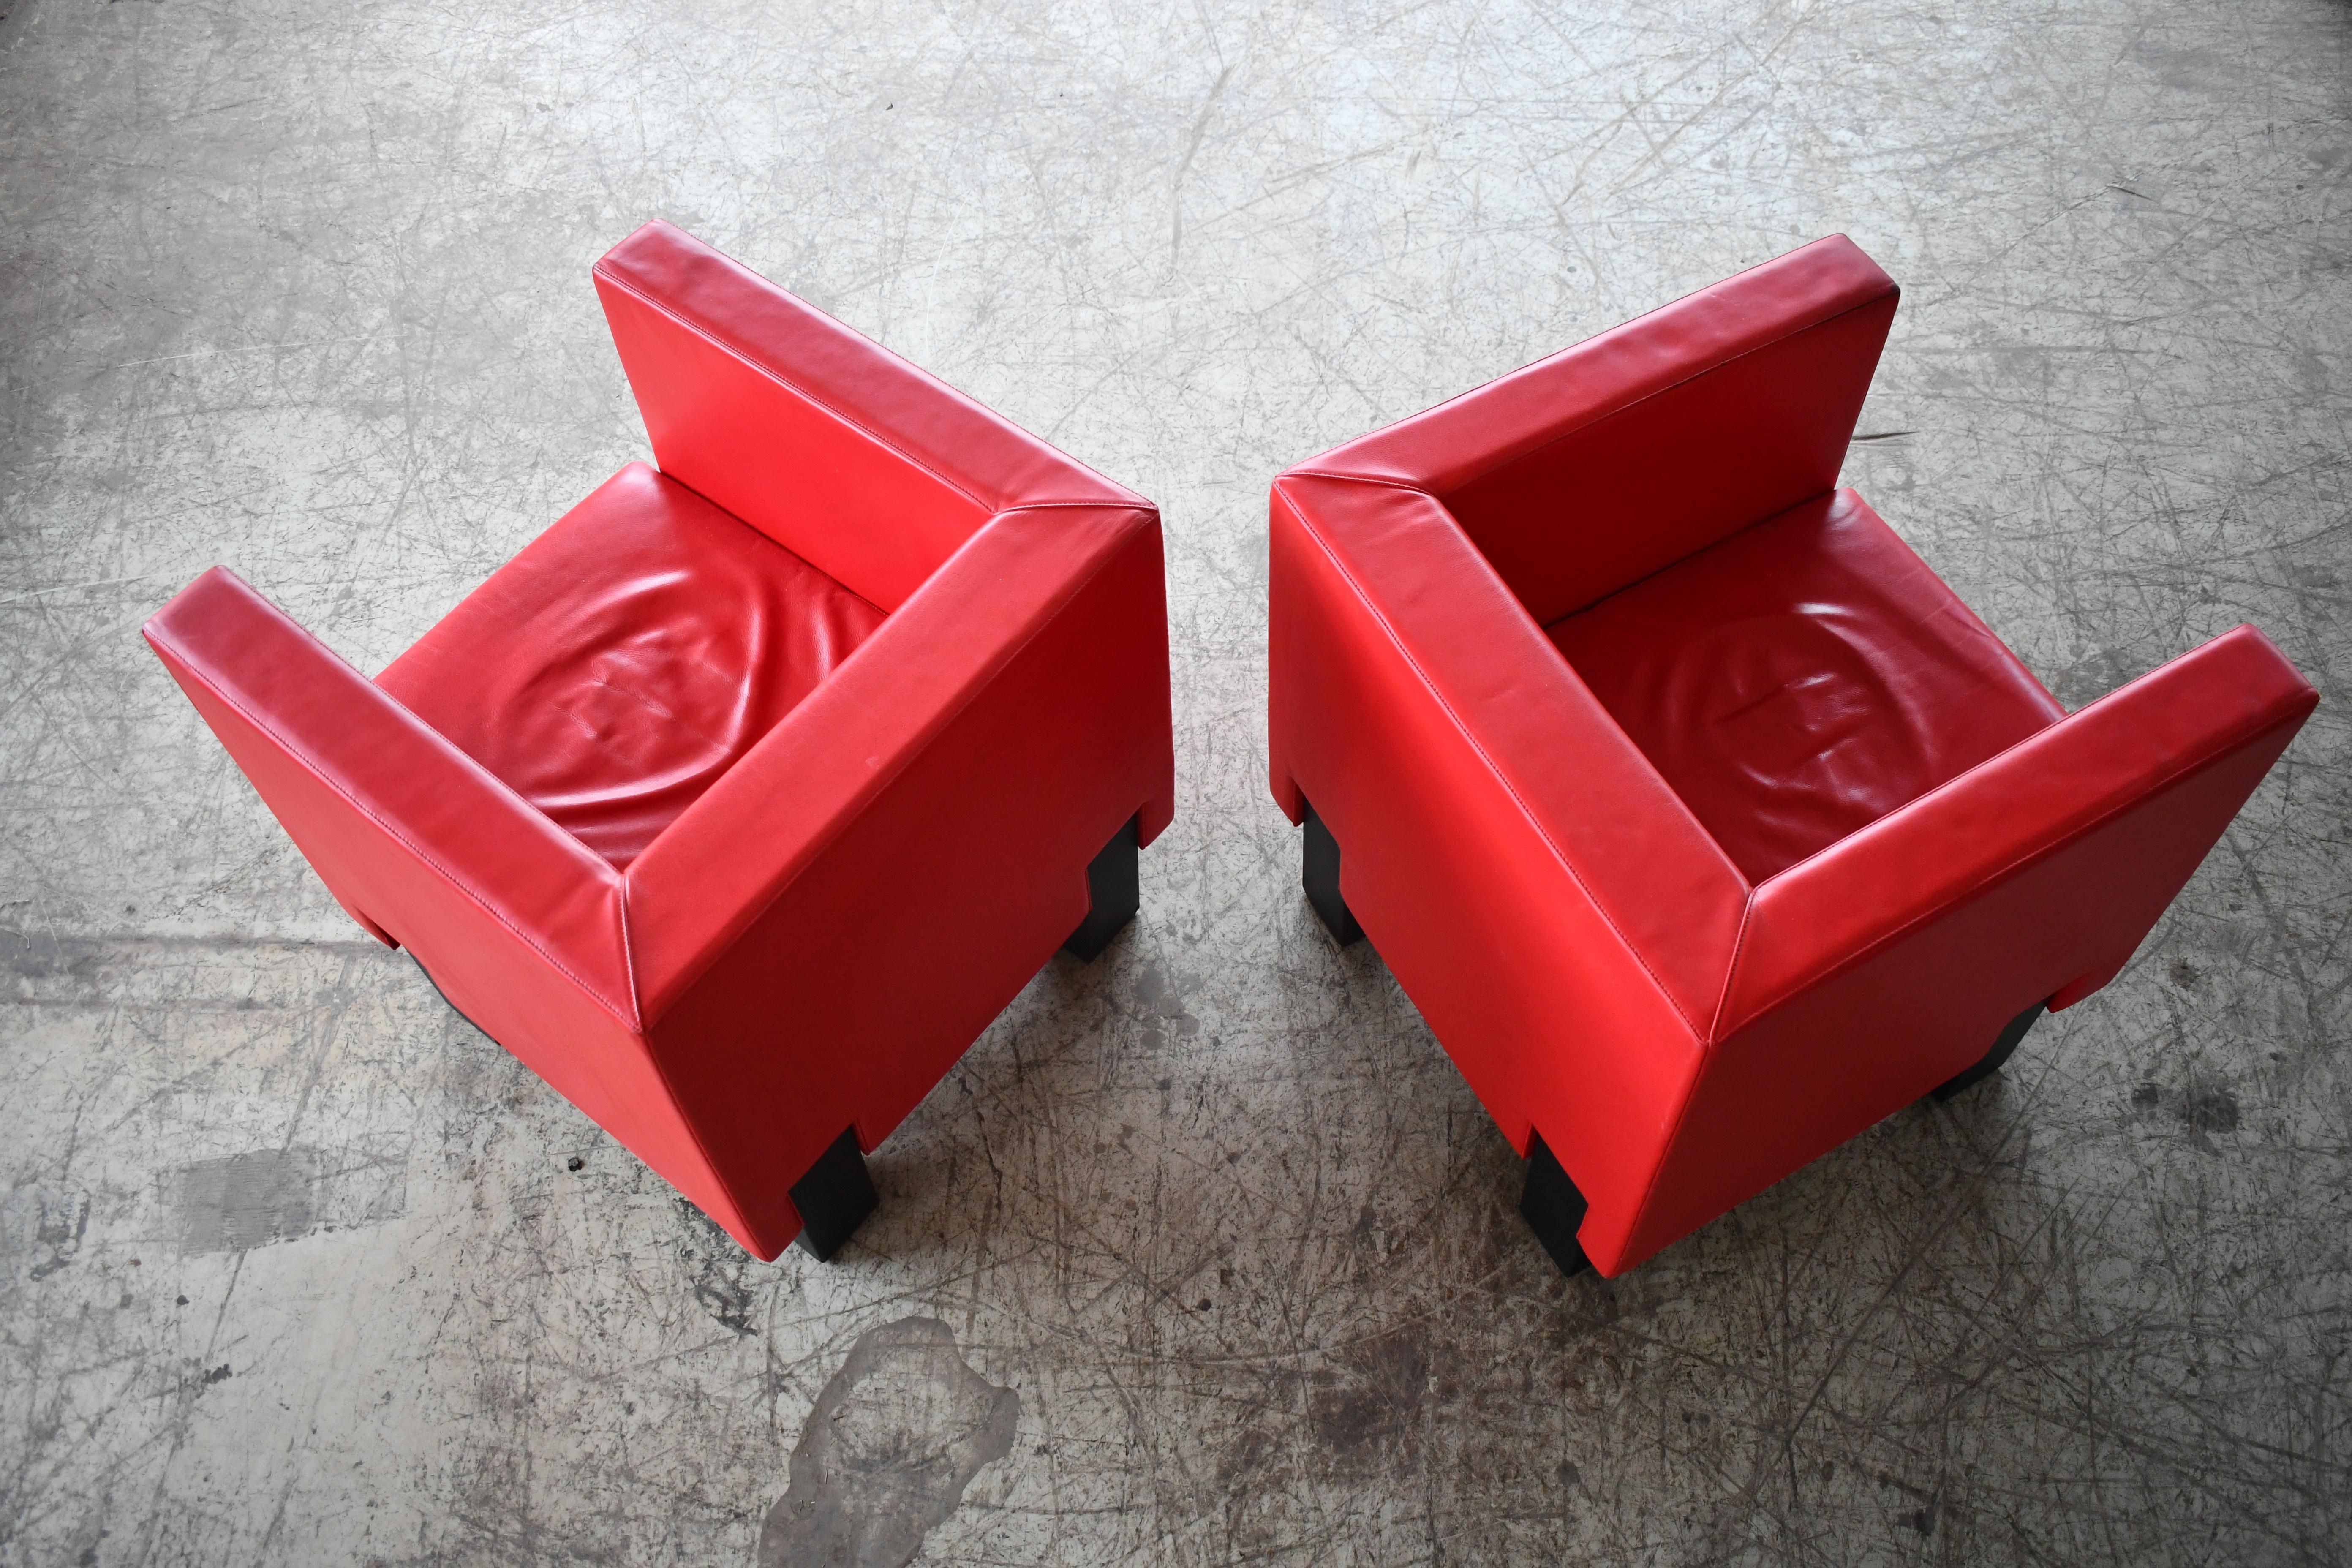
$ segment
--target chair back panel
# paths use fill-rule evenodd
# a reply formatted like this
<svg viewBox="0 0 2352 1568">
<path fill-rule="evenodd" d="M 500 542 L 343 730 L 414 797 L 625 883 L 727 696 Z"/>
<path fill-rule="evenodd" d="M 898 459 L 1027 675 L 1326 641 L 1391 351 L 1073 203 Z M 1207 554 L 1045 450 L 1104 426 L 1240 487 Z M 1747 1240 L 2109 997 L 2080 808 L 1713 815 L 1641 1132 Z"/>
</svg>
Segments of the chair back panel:
<svg viewBox="0 0 2352 1568">
<path fill-rule="evenodd" d="M 1546 625 L 1740 529 L 1832 489 L 1896 306 L 1896 285 L 1848 238 L 1832 235 L 1315 458 L 1298 470 L 1374 479 L 1423 490 L 1443 501 L 1536 620 Z"/>
<path fill-rule="evenodd" d="M 595 265 L 595 282 L 661 470 L 752 525 L 886 612 L 900 604 L 997 510 L 1047 500 L 1138 505 L 1140 499 L 1092 473 L 911 364 L 670 225 L 656 220 L 631 235 Z"/>
<path fill-rule="evenodd" d="M 1748 352 L 1708 365 L 1676 384 L 1581 426 L 1441 498 L 1538 621 L 1546 625 L 1675 563 L 1741 529 L 1832 489 L 1894 312 L 1892 293 Z"/>
</svg>

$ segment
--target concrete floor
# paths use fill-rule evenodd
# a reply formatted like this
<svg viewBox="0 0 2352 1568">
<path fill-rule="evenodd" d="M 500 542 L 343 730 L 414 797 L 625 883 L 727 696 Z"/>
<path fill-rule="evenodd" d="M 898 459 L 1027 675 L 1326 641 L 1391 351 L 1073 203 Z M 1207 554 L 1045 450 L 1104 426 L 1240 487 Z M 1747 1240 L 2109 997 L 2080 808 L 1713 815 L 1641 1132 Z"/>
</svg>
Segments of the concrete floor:
<svg viewBox="0 0 2352 1568">
<path fill-rule="evenodd" d="M 2352 1064 L 2347 1064 L 2347 414 L 2352 412 L 2352 16 L 2342 0 L 1684 0 L 1676 5 L 1064 4 L 317 5 L 0 0 L 0 1563 L 2312 1563 L 2352 1557 Z M 1848 475 L 2071 705 L 2244 619 L 2260 624 L 2323 689 L 2322 710 L 2121 979 L 2036 1035 L 1997 1088 L 1909 1110 L 1617 1281 L 1560 1280 L 1515 1219 L 1516 1162 L 1372 954 L 1334 952 L 1297 891 L 1295 842 L 1263 784 L 1264 489 L 1279 468 L 1808 238 L 1851 232 L 1907 289 Z M 593 258 L 651 215 L 673 218 L 1164 505 L 1176 648 L 1180 816 L 1145 861 L 1144 917 L 1094 969 L 1055 961 L 876 1158 L 885 1206 L 838 1265 L 751 1260 L 344 921 L 135 636 L 152 607 L 208 563 L 227 562 L 370 670 L 644 444 L 587 280 Z"/>
</svg>

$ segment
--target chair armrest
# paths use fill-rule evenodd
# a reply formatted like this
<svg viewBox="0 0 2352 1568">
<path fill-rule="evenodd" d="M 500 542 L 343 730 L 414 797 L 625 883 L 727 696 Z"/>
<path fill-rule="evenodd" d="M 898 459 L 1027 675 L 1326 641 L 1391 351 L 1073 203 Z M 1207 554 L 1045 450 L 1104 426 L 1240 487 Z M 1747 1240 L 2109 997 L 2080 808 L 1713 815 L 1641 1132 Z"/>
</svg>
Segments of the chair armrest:
<svg viewBox="0 0 2352 1568">
<path fill-rule="evenodd" d="M 1444 762 L 1459 762 L 1457 810 L 1488 810 L 1516 821 L 1532 850 L 1574 885 L 1697 1036 L 1704 1030 L 1748 890 L 1745 880 L 1576 675 L 1436 500 L 1398 486 L 1290 474 L 1274 484 L 1273 612 L 1270 627 L 1270 747 L 1276 802 L 1297 822 L 1302 788 L 1345 844 L 1359 798 L 1369 819 L 1402 788 L 1431 789 Z M 1412 762 L 1363 755 L 1343 764 L 1361 726 L 1400 718 L 1404 706 L 1427 706 L 1440 726 Z M 1342 700 L 1370 684 L 1377 669 L 1391 689 L 1367 700 Z"/>
<path fill-rule="evenodd" d="M 2316 704 L 2317 693 L 2256 628 L 2242 626 L 2086 707 L 1758 887 L 1714 1035 L 1721 1040 L 1788 997 L 1937 922 L 1963 918 L 2023 877 L 2034 878 L 2033 899 L 1977 923 L 1969 939 L 1979 972 L 2024 988 L 2007 1011 L 2048 996 L 2063 1007 L 2112 977 L 2198 865 Z"/>
<path fill-rule="evenodd" d="M 1148 843 L 1171 817 L 1173 782 L 1163 559 L 1156 513 L 1130 509 L 1045 506 L 1001 513 L 628 868 L 626 875 L 652 1051 L 703 1142 L 724 1169 L 802 1171 L 849 1125 L 869 1151 L 932 1089 L 1087 913 L 1087 865 L 1132 816 Z M 782 1182 L 740 1193 L 747 1244 L 766 1257 L 795 1235 L 800 1222 Z"/>
<path fill-rule="evenodd" d="M 636 1027 L 618 874 L 236 577 L 216 566 L 173 597 L 143 627 L 145 637 L 341 903 L 381 935 L 428 942 L 436 978 L 493 1034 L 499 1026 L 476 1008 L 511 986 L 516 961 L 551 970 L 626 1028 Z"/>
<path fill-rule="evenodd" d="M 1145 509 L 1048 506 L 998 514 L 806 700 L 649 846 L 627 871 L 641 994 L 647 1020 L 657 1020 L 866 807 L 892 785 L 1124 551 L 1141 545 L 1157 571 L 1160 537 L 1157 512 Z M 1137 615 L 1139 641 L 1160 649 L 1159 712 L 1138 717 L 1167 732 L 1164 609 L 1155 626 Z M 1172 815 L 1172 785 L 1153 791 L 1140 836 L 1148 844 Z M 1000 789 L 1017 781 L 972 780 L 974 789 Z M 1105 841 L 1125 815 L 1100 825 Z"/>
<path fill-rule="evenodd" d="M 1548 624 L 1738 530 L 1832 489 L 1897 302 L 1896 285 L 1842 235 L 1817 241 L 1301 465 L 1297 471 L 1360 477 L 1418 489 L 1440 499 L 1538 623 Z"/>
<path fill-rule="evenodd" d="M 1748 884 L 1613 721 L 1436 500 L 1396 485 L 1288 474 L 1275 481 L 1270 517 L 1269 745 L 1275 798 L 1296 822 L 1303 792 L 1339 842 L 1341 890 L 1350 910 L 1507 1140 L 1524 1152 L 1538 1127 L 1591 1205 L 1579 1237 L 1606 1272 L 1638 1210 L 1655 1155 L 1702 1061 L 1704 1037 L 1748 895 Z"/>
</svg>

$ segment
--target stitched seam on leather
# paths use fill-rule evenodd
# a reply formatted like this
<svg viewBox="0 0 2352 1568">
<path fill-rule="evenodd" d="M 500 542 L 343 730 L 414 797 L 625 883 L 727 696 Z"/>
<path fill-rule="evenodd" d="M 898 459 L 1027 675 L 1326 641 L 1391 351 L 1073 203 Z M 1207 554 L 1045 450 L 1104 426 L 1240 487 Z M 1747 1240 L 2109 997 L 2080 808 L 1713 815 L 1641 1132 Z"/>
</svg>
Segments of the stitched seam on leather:
<svg viewBox="0 0 2352 1568">
<path fill-rule="evenodd" d="M 2228 761 L 2231 755 L 2289 723 L 2300 724 L 2301 717 L 2291 717 L 2264 725 L 2218 747 L 2212 755 L 2165 775 L 2138 793 L 2055 840 L 2022 852 L 1969 884 L 1952 897 L 1879 935 L 1833 964 L 1757 1005 L 1741 1022 L 1741 1027 L 1793 996 L 1799 990 L 1833 978 L 1918 927 L 1954 910 L 1972 897 L 1990 890 L 2032 865 L 2071 846 L 2162 791 Z"/>
<path fill-rule="evenodd" d="M 866 809 L 912 766 L 967 708 L 1009 669 L 1021 655 L 1127 547 L 1144 519 L 1157 523 L 1158 511 L 1131 506 L 1109 506 L 1103 510 L 1128 511 L 1139 524 L 1120 534 L 1100 562 L 1039 617 L 1036 625 L 1009 649 L 1003 660 L 956 703 L 942 711 L 936 727 L 887 773 L 876 772 L 870 792 L 823 837 L 811 842 L 798 869 L 780 882 L 772 894 L 745 921 L 742 930 L 684 973 L 686 977 L 672 984 L 671 1006 L 757 923 Z"/>
<path fill-rule="evenodd" d="M 1682 1086 L 1673 1121 L 1658 1148 L 1660 1152 L 1649 1172 L 1627 1223 L 1625 1234 L 1628 1243 L 1637 1240 L 1652 1202 L 1662 1184 L 1666 1163 L 1687 1122 L 1713 1054 L 1711 1045 L 1702 1049 Z"/>
<path fill-rule="evenodd" d="M 641 1019 L 643 1011 L 635 976 L 633 946 L 629 922 L 626 882 L 625 878 L 615 876 L 615 886 L 622 952 L 625 963 L 625 974 L 632 1013 Z"/>
<path fill-rule="evenodd" d="M 1314 478 L 1332 480 L 1366 483 L 1402 490 L 1433 500 L 1428 491 L 1417 484 L 1383 477 L 1347 473 L 1330 470 L 1300 468 L 1287 470 L 1277 478 Z"/>
<path fill-rule="evenodd" d="M 991 518 L 1010 512 L 1034 510 L 1093 508 L 1149 513 L 1157 519 L 1160 510 L 1156 505 L 1132 501 L 1076 499 L 1026 501 L 1011 504 L 996 509 Z"/>
<path fill-rule="evenodd" d="M 960 482 L 904 448 L 891 437 L 831 404 L 740 349 L 644 292 L 609 270 L 600 261 L 593 273 L 673 322 L 867 437 L 984 510 L 994 511 L 988 503 Z"/>
<path fill-rule="evenodd" d="M 1834 323 L 1857 311 L 1870 308 L 1891 295 L 1899 298 L 1899 288 L 1890 282 L 1887 289 L 1845 310 L 1790 330 L 1737 354 L 1714 362 L 1706 367 L 1631 402 L 1620 405 L 1569 428 L 1507 459 L 1487 460 L 1451 489 L 1460 489 L 1475 483 L 1507 466 L 1530 458 L 1552 446 L 1600 425 L 1609 419 L 1640 407 L 1652 401 L 1668 395 L 1721 370 L 1813 331 Z M 1546 362 L 1539 360 L 1531 364 L 1499 375 L 1478 386 L 1468 389 L 1423 413 L 1410 416 L 1371 434 L 1377 435 L 1456 402 L 1472 397 L 1494 386 L 1497 383 Z M 1380 479 L 1368 475 L 1328 473 L 1324 477 L 1360 479 L 1372 482 L 1397 485 L 1400 481 Z M 1579 343 L 1560 352 L 1567 353 L 1584 344 Z M 1833 479 L 1829 489 L 1837 489 Z M 1639 321 L 1643 317 L 1635 317 L 1633 321 Z M 1402 485 L 1398 488 L 1414 488 Z"/>
<path fill-rule="evenodd" d="M 504 927 L 635 1034 L 642 1027 L 635 1018 L 614 1007 L 608 997 L 487 900 L 383 816 L 308 760 L 293 742 L 209 678 L 187 648 L 151 626 L 146 634 L 167 645 L 190 673 L 212 693 L 286 752 L 308 773 L 412 853 L 452 888 Z"/>
<path fill-rule="evenodd" d="M 656 479 L 693 496 L 725 519 L 760 540 L 763 545 L 781 550 L 796 563 L 823 577 L 828 584 L 875 613 L 879 619 L 887 619 L 890 612 L 828 574 L 782 542 L 727 509 L 717 500 L 680 479 L 642 460 L 633 460 L 627 467 L 643 467 Z"/>
<path fill-rule="evenodd" d="M 1664 575 L 1705 552 L 1727 544 L 1748 533 L 1772 525 L 1802 508 L 1842 494 L 1852 494 L 1856 501 L 1867 509 L 1869 505 L 1855 488 L 1832 484 L 1826 489 L 1808 495 L 1778 510 L 1743 523 L 1710 543 L 1629 581 L 1540 625 L 1548 637 L 1552 628 L 1587 614 Z M 1884 518 L 1877 519 L 1884 527 Z"/>
<path fill-rule="evenodd" d="M 694 1118 L 687 1113 L 685 1105 L 659 1054 L 653 1049 L 649 1039 L 644 1039 L 646 1058 L 683 1127 L 720 1194 L 732 1207 L 746 1231 L 758 1235 L 760 1229 L 753 1223 L 750 1210 L 711 1152 Z M 788 1240 L 777 1248 L 780 1255 Z"/>
<path fill-rule="evenodd" d="M 687 1113 L 686 1105 L 659 1053 L 654 1048 L 649 1026 L 639 1037 L 647 1061 L 710 1177 L 748 1232 L 757 1232 L 749 1208 L 726 1174 L 721 1163 L 715 1158 L 694 1117 Z M 629 950 L 626 922 L 626 885 L 623 877 L 621 890 L 625 955 Z M 634 1003 L 636 990 L 633 955 L 629 959 L 629 979 Z"/>
<path fill-rule="evenodd" d="M 1320 531 L 1286 495 L 1282 500 L 1381 629 L 1404 661 L 1507 795 L 1606 925 L 1685 1024 L 1695 1035 L 1699 1027 L 1652 965 L 1644 953 L 1632 942 L 1557 841 L 1531 810 L 1525 800 L 1407 647 L 1389 620 L 1323 538 Z M 1412 490 L 1433 503 L 1443 506 L 1425 491 Z"/>
<path fill-rule="evenodd" d="M 1743 905 L 1741 917 L 1731 956 L 1706 1044 L 1709 1052 L 1721 1037 L 1720 1033 L 1750 927 L 1757 901 L 1756 888 L 1751 886 Z"/>
<path fill-rule="evenodd" d="M 637 1034 L 640 1048 L 714 1184 L 748 1232 L 756 1232 L 748 1206 L 714 1156 L 695 1119 L 687 1112 L 685 1102 L 659 1054 L 654 1048 L 648 1029 Z M 629 927 L 626 879 L 623 877 L 616 879 L 624 958 L 633 1007 L 642 1016 L 642 1002 L 638 993 Z"/>
</svg>

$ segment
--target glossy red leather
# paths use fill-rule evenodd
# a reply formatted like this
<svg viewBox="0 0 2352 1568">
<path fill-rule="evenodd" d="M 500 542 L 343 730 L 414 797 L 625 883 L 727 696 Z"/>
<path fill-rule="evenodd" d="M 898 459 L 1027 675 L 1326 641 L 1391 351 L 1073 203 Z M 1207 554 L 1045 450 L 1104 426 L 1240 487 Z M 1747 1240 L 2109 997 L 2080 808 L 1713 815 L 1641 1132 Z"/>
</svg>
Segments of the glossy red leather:
<svg viewBox="0 0 2352 1568">
<path fill-rule="evenodd" d="M 687 1125 L 646 1044 L 630 964 L 625 892 L 621 876 L 228 572 L 214 567 L 165 605 L 145 626 L 146 638 L 341 906 L 379 939 L 408 944 L 456 1006 L 721 1224 L 740 1225 L 725 1184 Z"/>
<path fill-rule="evenodd" d="M 1740 921 L 1747 889 L 1727 858 L 1614 726 L 1433 500 L 1399 487 L 1291 475 L 1275 482 L 1271 555 L 1270 693 L 1276 795 L 1296 822 L 1300 785 L 1342 846 L 1341 890 L 1370 939 L 1506 1135 L 1522 1150 L 1539 1109 L 1547 1140 L 1579 1152 L 1570 1172 L 1602 1216 L 1639 1208 L 1650 1151 L 1685 1095 Z"/>
<path fill-rule="evenodd" d="M 1833 237 L 1769 263 L 1770 310 L 1754 308 L 1762 268 L 1689 297 L 1302 465 L 1304 468 L 1402 483 L 1440 499 L 1531 615 L 1548 624 L 1684 557 L 1746 523 L 1777 513 L 1832 487 L 1897 301 L 1895 284 L 1851 242 Z"/>
<path fill-rule="evenodd" d="M 761 534 L 646 465 L 633 462 L 502 567 L 376 678 L 383 688 L 560 826 L 623 869 L 881 625 L 884 614 Z"/>
<path fill-rule="evenodd" d="M 595 264 L 594 280 L 661 469 L 763 532 L 880 608 L 894 610 L 995 513 L 1044 501 L 1143 506 L 1142 498 L 1076 464 L 900 358 L 877 355 L 870 342 L 668 224 L 656 219 L 625 239 Z"/>
<path fill-rule="evenodd" d="M 1086 864 L 1139 807 L 1146 842 L 1170 821 L 1172 783 L 1160 536 L 1151 514 L 1121 509 L 1054 508 L 1004 513 L 900 609 L 866 647 L 646 852 L 628 876 L 639 975 L 656 1047 L 701 1137 L 723 1168 L 764 1166 L 780 1138 L 807 1151 L 797 1172 L 850 1120 L 869 1149 L 900 1121 L 1086 915 Z M 752 1233 L 790 1237 L 798 1226 L 781 1184 L 745 1194 Z M 821 728 L 838 738 L 823 752 L 812 742 Z M 800 808 L 778 823 L 777 800 Z"/>
<path fill-rule="evenodd" d="M 599 263 L 597 280 L 664 471 L 632 464 L 551 528 L 371 684 L 225 570 L 205 574 L 148 623 L 149 640 L 345 909 L 376 935 L 408 947 L 458 1006 L 761 1258 L 773 1258 L 801 1228 L 788 1189 L 847 1124 L 869 1151 L 888 1134 L 1084 917 L 1087 864 L 1130 816 L 1149 844 L 1172 816 L 1173 772 L 1160 529 L 1152 508 L 667 225 L 647 225 Z"/>
<path fill-rule="evenodd" d="M 1851 489 L 1821 496 L 1738 532 L 1546 628 L 1549 637 L 1615 721 L 1751 881 L 1762 881 L 2063 717 L 2063 710 L 2000 641 Z"/>
<path fill-rule="evenodd" d="M 1508 818 L 1533 861 L 1556 865 L 1676 1015 L 1696 1030 L 1714 1008 L 1747 889 L 1736 868 L 1565 663 L 1433 499 L 1406 489 L 1293 475 L 1276 480 L 1271 671 L 1277 759 L 1296 734 L 1323 742 L 1326 723 L 1351 748 L 1379 745 L 1394 714 L 1413 710 L 1429 731 L 1378 765 L 1294 772 L 1344 847 L 1342 881 L 1374 876 L 1392 848 L 1381 834 L 1352 834 L 1356 791 L 1429 791 L 1441 771 L 1460 770 L 1457 784 L 1430 795 L 1433 856 L 1473 819 L 1452 798 L 1468 789 Z M 1332 629 L 1310 637 L 1292 618 L 1316 603 Z M 1350 637 L 1349 656 L 1333 653 L 1328 638 Z M 1374 671 L 1383 682 L 1377 696 L 1360 689 Z M 1325 717 L 1336 709 L 1359 715 L 1353 722 Z"/>
<path fill-rule="evenodd" d="M 1846 239 L 1824 240 L 1287 472 L 1272 489 L 1269 744 L 1275 797 L 1295 822 L 1307 797 L 1342 844 L 1342 893 L 1362 926 L 1516 1148 L 1538 1128 L 1591 1205 L 1579 1240 L 1603 1274 L 1621 1272 L 1975 1062 L 2008 1019 L 2040 999 L 2069 1006 L 2117 972 L 2311 710 L 2316 694 L 2255 630 L 2241 627 L 2071 716 L 1854 494 L 1832 487 L 1895 304 L 1894 286 Z"/>
</svg>

